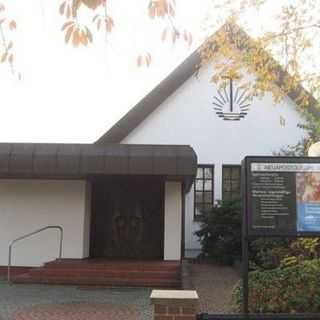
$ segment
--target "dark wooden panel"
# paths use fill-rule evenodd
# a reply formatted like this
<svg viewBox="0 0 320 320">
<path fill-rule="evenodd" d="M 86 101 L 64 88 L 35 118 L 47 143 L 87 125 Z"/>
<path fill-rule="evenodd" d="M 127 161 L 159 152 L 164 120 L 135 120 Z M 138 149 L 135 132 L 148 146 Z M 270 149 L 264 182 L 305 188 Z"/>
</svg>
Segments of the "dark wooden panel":
<svg viewBox="0 0 320 320">
<path fill-rule="evenodd" d="M 130 259 L 163 259 L 164 211 L 164 196 L 163 183 L 158 180 L 154 181 L 134 180 L 113 179 L 110 183 L 97 183 L 93 185 L 92 202 L 91 250 L 91 257 L 99 258 Z"/>
</svg>

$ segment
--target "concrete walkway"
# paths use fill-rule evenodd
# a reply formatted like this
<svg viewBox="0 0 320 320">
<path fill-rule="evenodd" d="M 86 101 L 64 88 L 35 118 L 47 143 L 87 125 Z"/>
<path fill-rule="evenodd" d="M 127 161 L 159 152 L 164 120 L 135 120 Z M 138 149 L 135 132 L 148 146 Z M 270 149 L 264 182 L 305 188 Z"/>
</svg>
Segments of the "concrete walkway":
<svg viewBox="0 0 320 320">
<path fill-rule="evenodd" d="M 124 289 L 118 288 L 111 289 L 97 288 L 80 288 L 67 286 L 27 285 L 9 285 L 4 281 L 0 279 L 0 319 L 3 320 L 104 320 L 148 320 L 152 319 L 152 310 L 149 299 L 150 293 L 150 289 L 132 289 L 128 288 Z"/>
</svg>

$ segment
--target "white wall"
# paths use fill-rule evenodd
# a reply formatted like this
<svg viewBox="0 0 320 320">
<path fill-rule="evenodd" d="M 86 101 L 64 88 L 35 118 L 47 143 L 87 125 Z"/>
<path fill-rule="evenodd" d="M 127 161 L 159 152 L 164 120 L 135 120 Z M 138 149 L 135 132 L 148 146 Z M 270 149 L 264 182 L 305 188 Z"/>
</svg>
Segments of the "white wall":
<svg viewBox="0 0 320 320">
<path fill-rule="evenodd" d="M 181 183 L 175 182 L 165 182 L 165 208 L 164 235 L 164 260 L 180 260 L 181 256 L 181 246 L 182 212 L 182 192 Z"/>
<path fill-rule="evenodd" d="M 0 265 L 6 265 L 8 258 L 8 245 L 13 239 L 48 225 L 58 225 L 62 226 L 64 230 L 63 251 L 63 257 L 74 258 L 82 258 L 88 256 L 88 237 L 90 224 L 88 222 L 89 213 L 90 189 L 86 181 L 44 180 L 2 180 L 0 182 Z M 16 244 L 13 250 L 13 265 L 18 266 L 38 266 L 48 261 L 55 259 L 58 255 L 59 241 L 58 232 L 55 230 L 48 230 Z"/>
<path fill-rule="evenodd" d="M 198 78 L 192 77 L 170 96 L 151 114 L 121 142 L 123 143 L 150 144 L 187 144 L 193 147 L 198 156 L 198 164 L 215 164 L 215 200 L 221 199 L 221 174 L 222 164 L 239 164 L 246 155 L 270 155 L 281 148 L 296 143 L 305 133 L 296 125 L 301 121 L 301 116 L 296 110 L 295 104 L 288 98 L 275 105 L 271 94 L 267 94 L 261 100 L 257 98 L 253 100 L 252 104 L 247 116 L 239 121 L 224 121 L 217 116 L 213 107 L 213 96 L 217 94 L 217 89 L 210 81 L 213 67 L 209 66 L 200 71 Z M 198 224 L 193 221 L 193 190 L 186 196 L 186 214 L 185 225 L 186 245 L 187 249 L 199 248 L 199 243 L 193 233 L 198 228 Z M 286 120 L 285 126 L 280 124 L 280 117 Z"/>
</svg>

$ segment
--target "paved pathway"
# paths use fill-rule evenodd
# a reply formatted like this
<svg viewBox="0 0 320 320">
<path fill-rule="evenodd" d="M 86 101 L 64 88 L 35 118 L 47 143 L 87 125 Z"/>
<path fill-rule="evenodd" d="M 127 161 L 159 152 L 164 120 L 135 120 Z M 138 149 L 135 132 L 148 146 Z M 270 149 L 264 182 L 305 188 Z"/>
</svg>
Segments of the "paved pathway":
<svg viewBox="0 0 320 320">
<path fill-rule="evenodd" d="M 200 300 L 200 308 L 201 312 L 214 313 L 228 313 L 232 312 L 231 303 L 231 299 L 232 289 L 240 278 L 239 274 L 232 267 L 220 266 L 205 264 L 191 264 L 190 268 L 193 286 L 197 290 Z"/>
<path fill-rule="evenodd" d="M 152 319 L 152 310 L 149 299 L 150 294 L 150 290 L 146 289 L 114 288 L 115 289 L 99 288 L 80 288 L 67 286 L 27 285 L 14 285 L 10 286 L 4 281 L 0 279 L 0 319 L 3 320 L 104 320 L 148 320 Z"/>
<path fill-rule="evenodd" d="M 8 285 L 5 281 L 0 279 L 0 320 L 152 320 L 152 309 L 149 298 L 151 290 L 147 289 L 113 288 L 115 289 L 105 288 L 84 287 L 35 285 Z M 200 297 L 200 311 L 212 313 L 226 313 L 231 312 L 230 302 L 232 289 L 240 277 L 233 268 L 202 264 L 190 264 L 191 280 Z"/>
</svg>

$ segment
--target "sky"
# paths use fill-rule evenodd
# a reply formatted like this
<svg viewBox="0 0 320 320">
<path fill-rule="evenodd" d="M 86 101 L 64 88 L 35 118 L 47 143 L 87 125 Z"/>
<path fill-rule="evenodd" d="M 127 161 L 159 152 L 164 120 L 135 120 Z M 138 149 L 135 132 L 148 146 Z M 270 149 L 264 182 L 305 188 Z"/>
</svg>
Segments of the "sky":
<svg viewBox="0 0 320 320">
<path fill-rule="evenodd" d="M 46 142 L 69 143 L 92 143 L 104 133 L 193 51 L 197 48 L 207 35 L 226 19 L 226 15 L 215 11 L 210 0 L 177 0 L 177 8 L 176 25 L 186 26 L 193 36 L 193 44 L 189 47 L 183 42 L 175 44 L 161 42 L 162 23 L 149 18 L 147 12 L 148 0 L 122 1 L 109 0 L 109 11 L 115 22 L 114 31 L 105 38 L 104 34 L 97 35 L 92 45 L 87 48 L 75 48 L 65 45 L 61 27 L 64 21 L 58 11 L 61 0 L 32 0 L 32 7 L 30 1 L 20 0 L 4 0 L 9 16 L 17 21 L 18 27 L 13 36 L 16 55 L 14 76 L 6 64 L 0 65 L 1 106 L 0 142 Z M 242 18 L 252 20 L 253 32 L 260 32 L 255 21 L 270 23 L 270 15 L 277 9 L 275 4 L 263 12 L 251 13 Z M 143 52 L 151 52 L 153 62 L 149 68 L 137 68 L 136 57 Z M 86 19 L 86 12 L 81 12 L 80 18 Z"/>
</svg>

